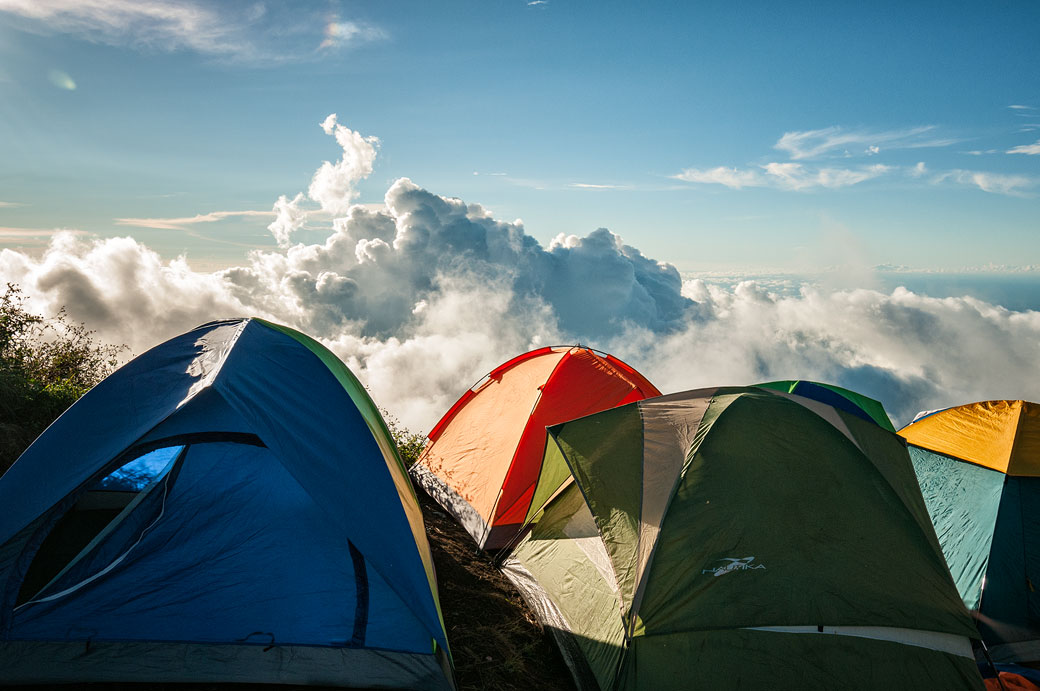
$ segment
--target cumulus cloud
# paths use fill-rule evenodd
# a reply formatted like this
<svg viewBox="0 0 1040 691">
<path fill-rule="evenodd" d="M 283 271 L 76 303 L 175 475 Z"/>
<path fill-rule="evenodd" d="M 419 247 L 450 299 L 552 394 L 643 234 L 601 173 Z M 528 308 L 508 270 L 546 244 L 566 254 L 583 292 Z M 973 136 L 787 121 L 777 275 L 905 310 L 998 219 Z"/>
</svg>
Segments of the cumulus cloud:
<svg viewBox="0 0 1040 691">
<path fill-rule="evenodd" d="M 378 137 L 366 137 L 338 123 L 336 114 L 331 114 L 320 124 L 326 134 L 334 136 L 343 151 L 341 158 L 335 164 L 326 160 L 315 173 L 308 190 L 308 195 L 320 204 L 323 210 L 336 214 L 346 213 L 357 194 L 356 184 L 371 174 L 379 145 Z"/>
<path fill-rule="evenodd" d="M 74 233 L 58 233 L 41 256 L 33 257 L 8 249 L 0 250 L 0 278 L 20 284 L 31 298 L 30 307 L 41 313 L 54 313 L 64 305 L 73 318 L 84 322 L 110 342 L 127 343 L 140 353 L 162 338 L 181 332 L 200 319 L 208 320 L 213 313 L 232 316 L 256 313 L 255 308 L 247 308 L 230 294 L 220 275 L 193 272 L 183 259 L 164 263 L 158 254 L 130 238 L 88 239 Z"/>
<path fill-rule="evenodd" d="M 291 243 L 290 238 L 292 233 L 302 227 L 306 220 L 306 211 L 300 207 L 303 197 L 303 193 L 299 193 L 290 201 L 285 195 L 281 195 L 274 205 L 273 212 L 277 217 L 268 227 L 280 247 L 288 247 Z"/>
<path fill-rule="evenodd" d="M 881 176 L 894 169 L 890 166 L 879 164 L 854 168 L 812 167 L 792 162 L 771 162 L 756 168 L 740 169 L 723 167 L 701 170 L 689 167 L 673 178 L 689 182 L 707 184 L 718 184 L 734 189 L 749 187 L 767 187 L 779 189 L 801 191 L 824 188 L 832 189 L 850 186 Z"/>
<path fill-rule="evenodd" d="M 270 9 L 263 4 L 238 5 L 192 1 L 146 0 L 0 0 L 0 12 L 18 21 L 21 28 L 40 33 L 63 33 L 99 43 L 158 51 L 189 51 L 236 61 L 263 62 L 302 59 L 341 45 L 381 38 L 384 34 L 379 28 L 328 16 L 317 8 L 298 6 Z"/>
<path fill-rule="evenodd" d="M 918 410 L 989 397 L 1040 397 L 1031 372 L 1040 355 L 1040 312 L 1014 312 L 969 298 L 934 299 L 899 289 L 892 292 L 784 286 L 748 281 L 725 285 L 698 280 L 683 281 L 673 266 L 646 256 L 606 229 L 560 235 L 544 247 L 518 222 L 501 221 L 481 205 L 436 194 L 403 177 L 389 187 L 380 205 L 350 205 L 352 182 L 326 201 L 334 212 L 322 243 L 291 243 L 292 232 L 302 224 L 304 195 L 278 198 L 272 230 L 282 246 L 272 250 L 254 250 L 242 265 L 207 273 L 193 270 L 184 259 L 165 261 L 145 245 L 130 238 L 95 239 L 59 233 L 41 253 L 0 250 L 0 280 L 21 284 L 34 311 L 51 314 L 62 306 L 108 341 L 129 344 L 135 353 L 211 319 L 255 315 L 292 326 L 319 338 L 338 354 L 368 387 L 377 402 L 415 430 L 428 430 L 459 395 L 496 365 L 525 350 L 546 344 L 582 342 L 617 354 L 643 371 L 665 392 L 706 385 L 746 384 L 776 378 L 808 378 L 833 382 L 881 399 L 901 422 Z M 345 151 L 375 151 L 374 143 L 330 119 L 323 124 Z M 371 164 L 345 164 L 339 177 L 354 182 Z"/>
</svg>

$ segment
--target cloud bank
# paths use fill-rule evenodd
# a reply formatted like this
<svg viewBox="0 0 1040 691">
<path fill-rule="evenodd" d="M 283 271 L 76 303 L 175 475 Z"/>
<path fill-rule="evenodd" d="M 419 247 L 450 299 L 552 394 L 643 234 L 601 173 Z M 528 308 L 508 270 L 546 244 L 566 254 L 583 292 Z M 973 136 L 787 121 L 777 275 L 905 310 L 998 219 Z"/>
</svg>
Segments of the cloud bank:
<svg viewBox="0 0 1040 691">
<path fill-rule="evenodd" d="M 1040 312 L 1014 312 L 970 298 L 931 298 L 900 289 L 893 291 L 803 289 L 781 294 L 751 280 L 727 288 L 698 280 L 683 282 L 674 266 L 647 257 L 605 228 L 583 235 L 561 235 L 544 247 L 518 222 L 504 222 L 480 205 L 432 193 L 404 177 L 391 184 L 381 204 L 355 205 L 357 183 L 372 172 L 377 140 L 349 130 L 331 117 L 321 124 L 343 152 L 337 163 L 323 163 L 306 193 L 276 200 L 270 231 L 281 244 L 277 250 L 252 252 L 240 266 L 209 273 L 194 271 L 184 259 L 163 261 L 156 252 L 131 238 L 93 239 L 69 233 L 57 235 L 40 255 L 0 250 L 0 280 L 20 283 L 36 311 L 50 314 L 62 306 L 109 342 L 128 343 L 136 353 L 207 320 L 245 315 L 260 316 L 300 329 L 322 340 L 358 374 L 378 403 L 413 429 L 427 431 L 458 396 L 493 367 L 524 350 L 548 344 L 579 342 L 612 352 L 644 372 L 665 392 L 710 385 L 746 384 L 780 378 L 805 378 L 833 382 L 881 399 L 898 421 L 907 421 L 918 410 L 992 397 L 1040 398 L 1040 386 L 1025 376 L 1040 358 Z M 311 214 L 327 220 L 328 236 L 317 245 L 293 242 L 293 235 Z"/>
</svg>

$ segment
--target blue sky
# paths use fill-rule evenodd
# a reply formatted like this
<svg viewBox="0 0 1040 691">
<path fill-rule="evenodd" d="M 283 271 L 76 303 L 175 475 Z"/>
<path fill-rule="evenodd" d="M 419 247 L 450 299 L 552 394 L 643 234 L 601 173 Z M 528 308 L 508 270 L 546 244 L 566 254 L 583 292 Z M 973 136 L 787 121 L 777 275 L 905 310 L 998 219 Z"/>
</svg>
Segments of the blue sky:
<svg viewBox="0 0 1040 691">
<path fill-rule="evenodd" d="M 665 391 L 783 379 L 810 379 L 838 384 L 877 398 L 903 423 L 920 410 L 992 398 L 1039 398 L 1035 370 L 1040 354 L 1040 3 L 645 3 L 502 0 L 491 2 L 223 2 L 139 0 L 0 0 L 0 284 L 16 283 L 40 315 L 59 311 L 136 353 L 208 320 L 255 314 L 322 339 L 359 377 L 379 403 L 413 429 L 428 430 L 466 387 L 502 362 L 531 347 L 584 342 L 624 358 Z"/>
<path fill-rule="evenodd" d="M 778 269 L 801 270 L 850 262 L 939 268 L 1040 265 L 1040 8 L 1035 2 L 871 4 L 770 3 L 454 2 L 165 3 L 154 0 L 0 0 L 0 244 L 32 251 L 57 227 L 105 236 L 130 235 L 169 258 L 184 253 L 195 267 L 238 263 L 250 247 L 273 247 L 268 215 L 277 196 L 304 192 L 317 166 L 341 153 L 319 125 L 328 116 L 380 144 L 372 175 L 358 184 L 360 203 L 380 202 L 391 183 L 403 175 L 436 194 L 482 204 L 501 220 L 523 219 L 526 231 L 546 245 L 559 233 L 583 235 L 606 226 L 647 255 L 687 271 Z M 211 213 L 212 222 L 170 222 Z M 322 219 L 317 214 L 307 225 L 320 238 Z"/>
</svg>

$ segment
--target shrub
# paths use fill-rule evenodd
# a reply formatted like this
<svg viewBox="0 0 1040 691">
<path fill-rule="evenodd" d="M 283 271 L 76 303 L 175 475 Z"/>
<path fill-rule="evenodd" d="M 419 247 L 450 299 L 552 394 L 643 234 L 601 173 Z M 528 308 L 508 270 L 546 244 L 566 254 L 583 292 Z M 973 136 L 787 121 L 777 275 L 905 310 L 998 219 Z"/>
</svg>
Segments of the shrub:
<svg viewBox="0 0 1040 691">
<path fill-rule="evenodd" d="M 411 468 L 418 460 L 426 444 L 426 435 L 419 433 L 415 433 L 403 427 L 398 419 L 387 411 L 382 409 L 382 414 L 393 439 L 397 446 L 402 460 L 406 468 Z"/>
<path fill-rule="evenodd" d="M 113 371 L 126 347 L 99 343 L 94 333 L 81 324 L 71 323 L 63 307 L 54 317 L 46 318 L 28 312 L 24 307 L 24 296 L 18 286 L 8 283 L 0 301 L 0 473 L 6 470 L 29 444 L 55 419 L 84 393 Z"/>
</svg>

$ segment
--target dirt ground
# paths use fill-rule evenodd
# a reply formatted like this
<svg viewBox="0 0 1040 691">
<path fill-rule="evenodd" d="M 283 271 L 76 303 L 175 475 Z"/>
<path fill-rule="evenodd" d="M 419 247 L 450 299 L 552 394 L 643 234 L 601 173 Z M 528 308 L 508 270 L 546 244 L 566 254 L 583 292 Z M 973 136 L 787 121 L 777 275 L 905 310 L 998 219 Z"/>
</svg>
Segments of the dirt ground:
<svg viewBox="0 0 1040 691">
<path fill-rule="evenodd" d="M 436 568 L 441 604 L 460 691 L 501 691 L 520 690 L 571 691 L 575 688 L 570 674 L 550 634 L 537 623 L 517 591 L 486 556 L 477 553 L 475 544 L 466 532 L 431 499 L 417 489 Z"/>
</svg>

